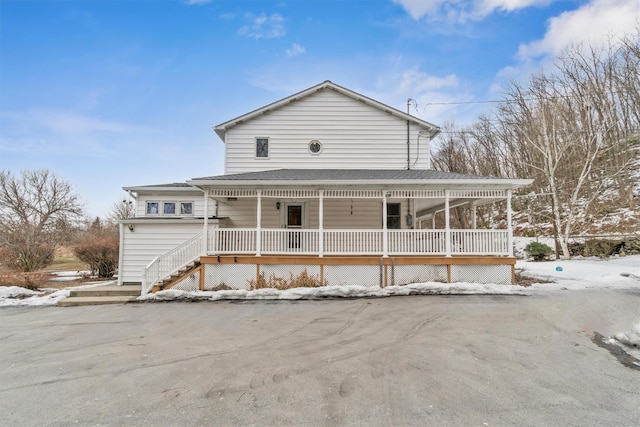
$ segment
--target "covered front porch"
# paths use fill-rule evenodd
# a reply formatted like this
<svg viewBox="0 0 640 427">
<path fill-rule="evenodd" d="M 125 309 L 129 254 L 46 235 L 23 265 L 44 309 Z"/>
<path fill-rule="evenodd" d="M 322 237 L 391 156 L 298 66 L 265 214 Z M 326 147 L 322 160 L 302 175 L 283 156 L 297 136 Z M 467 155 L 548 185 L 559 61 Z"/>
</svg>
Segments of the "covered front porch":
<svg viewBox="0 0 640 427">
<path fill-rule="evenodd" d="M 460 281 L 482 283 L 512 283 L 514 266 L 511 199 L 513 190 L 530 181 L 480 177 L 431 171 L 277 170 L 195 179 L 188 183 L 201 189 L 204 195 L 204 227 L 202 233 L 154 261 L 145 269 L 144 288 L 148 290 L 196 260 L 199 271 L 189 276 L 191 287 L 214 289 L 222 287 L 241 288 L 272 276 L 280 284 L 310 274 L 321 283 L 330 276 L 329 284 L 380 284 L 397 283 L 396 277 L 407 276 L 402 281 Z M 500 228 L 477 228 L 477 207 L 496 202 L 502 202 L 506 211 Z M 458 206 L 469 206 L 472 215 L 471 228 L 451 229 L 451 211 Z"/>
<path fill-rule="evenodd" d="M 511 216 L 512 189 L 500 190 L 371 190 L 279 189 L 231 190 L 205 189 L 206 211 L 210 205 L 209 200 L 216 200 L 215 208 L 218 213 L 223 205 L 231 212 L 242 208 L 246 218 L 247 212 L 253 212 L 253 218 L 240 225 L 238 220 L 219 218 L 217 227 L 210 227 L 205 215 L 205 248 L 208 255 L 228 254 L 275 255 L 311 255 L 318 256 L 367 255 L 382 256 L 439 255 L 449 257 L 456 255 L 513 256 Z M 506 229 L 476 229 L 476 207 L 497 201 L 506 202 Z M 451 208 L 469 204 L 473 212 L 473 229 L 451 229 L 450 224 Z M 436 228 L 436 215 L 442 216 L 444 228 Z"/>
</svg>

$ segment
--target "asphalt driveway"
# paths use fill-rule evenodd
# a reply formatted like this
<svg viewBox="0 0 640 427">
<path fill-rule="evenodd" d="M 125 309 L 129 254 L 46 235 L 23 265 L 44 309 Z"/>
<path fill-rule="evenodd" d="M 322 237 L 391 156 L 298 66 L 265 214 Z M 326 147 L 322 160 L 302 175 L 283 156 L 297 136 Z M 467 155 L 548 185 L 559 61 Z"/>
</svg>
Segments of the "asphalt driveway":
<svg viewBox="0 0 640 427">
<path fill-rule="evenodd" d="M 640 320 L 640 290 L 584 290 L 537 296 L 420 296 L 346 300 L 155 303 L 92 307 L 0 308 L 0 425 L 135 425 L 156 426 L 179 425 L 326 425 L 479 425 L 640 425 L 640 371 L 623 366 L 612 354 L 592 342 L 594 332 L 609 336 L 627 329 Z"/>
</svg>

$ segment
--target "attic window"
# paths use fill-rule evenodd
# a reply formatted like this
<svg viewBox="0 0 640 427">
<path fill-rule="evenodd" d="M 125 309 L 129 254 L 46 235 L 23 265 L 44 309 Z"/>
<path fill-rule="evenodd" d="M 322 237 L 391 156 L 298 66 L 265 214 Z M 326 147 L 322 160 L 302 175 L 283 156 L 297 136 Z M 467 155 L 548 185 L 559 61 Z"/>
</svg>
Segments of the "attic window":
<svg viewBox="0 0 640 427">
<path fill-rule="evenodd" d="M 269 138 L 256 138 L 256 158 L 268 158 L 269 156 Z"/>
</svg>

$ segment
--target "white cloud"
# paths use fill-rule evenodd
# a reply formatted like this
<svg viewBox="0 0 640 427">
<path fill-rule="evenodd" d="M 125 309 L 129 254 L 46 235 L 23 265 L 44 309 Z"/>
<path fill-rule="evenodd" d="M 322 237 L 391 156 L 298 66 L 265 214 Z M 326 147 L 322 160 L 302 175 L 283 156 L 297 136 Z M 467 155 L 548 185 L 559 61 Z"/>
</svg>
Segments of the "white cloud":
<svg viewBox="0 0 640 427">
<path fill-rule="evenodd" d="M 27 113 L 33 124 L 39 124 L 43 127 L 51 131 L 64 134 L 77 134 L 95 132 L 102 132 L 123 133 L 132 130 L 132 126 L 120 122 L 110 121 L 61 110 L 33 110 Z"/>
<path fill-rule="evenodd" d="M 204 4 L 208 3 L 212 0 L 185 0 L 185 3 L 189 5 Z"/>
<path fill-rule="evenodd" d="M 472 99 L 465 89 L 460 87 L 459 78 L 453 74 L 438 76 L 427 73 L 416 66 L 399 71 L 398 68 L 402 67 L 402 59 L 400 58 L 395 70 L 388 73 L 384 73 L 379 76 L 375 85 L 376 91 L 368 95 L 401 110 L 406 111 L 408 99 L 415 100 L 410 105 L 410 113 L 415 116 L 420 117 L 432 123 L 442 124 L 452 119 L 461 120 L 467 120 L 468 111 L 463 111 L 453 105 L 442 105 L 448 102 Z"/>
<path fill-rule="evenodd" d="M 247 18 L 252 21 L 249 25 L 244 26 L 239 29 L 238 34 L 259 40 L 260 39 L 270 39 L 283 37 L 286 33 L 283 23 L 284 23 L 284 18 L 280 15 L 276 13 L 269 16 L 263 13 L 256 17 L 252 15 L 247 15 Z"/>
<path fill-rule="evenodd" d="M 567 11 L 549 20 L 547 32 L 543 38 L 520 46 L 518 56 L 523 61 L 533 60 L 548 55 L 556 55 L 569 46 L 585 42 L 596 48 L 605 43 L 613 36 L 627 34 L 633 32 L 639 22 L 640 12 L 640 0 L 591 0 L 589 3 L 573 11 Z"/>
<path fill-rule="evenodd" d="M 450 3 L 459 3 L 457 2 L 452 2 L 448 0 L 393 0 L 393 2 L 402 6 L 405 10 L 413 19 L 418 20 L 426 15 L 430 15 L 436 13 L 441 8 L 443 4 Z"/>
<path fill-rule="evenodd" d="M 442 77 L 433 76 L 418 70 L 416 67 L 402 73 L 399 77 L 399 89 L 404 92 L 409 90 L 420 93 L 426 91 L 447 88 L 457 87 L 459 83 L 457 76 L 452 74 Z"/>
<path fill-rule="evenodd" d="M 394 3 L 401 5 L 410 16 L 415 20 L 419 20 L 425 17 L 434 18 L 441 18 L 450 21 L 454 21 L 479 20 L 497 11 L 510 12 L 529 7 L 546 5 L 555 0 L 393 0 Z"/>
<path fill-rule="evenodd" d="M 297 43 L 293 43 L 291 47 L 286 50 L 286 53 L 288 57 L 294 57 L 302 54 L 305 52 L 305 48 Z"/>
</svg>

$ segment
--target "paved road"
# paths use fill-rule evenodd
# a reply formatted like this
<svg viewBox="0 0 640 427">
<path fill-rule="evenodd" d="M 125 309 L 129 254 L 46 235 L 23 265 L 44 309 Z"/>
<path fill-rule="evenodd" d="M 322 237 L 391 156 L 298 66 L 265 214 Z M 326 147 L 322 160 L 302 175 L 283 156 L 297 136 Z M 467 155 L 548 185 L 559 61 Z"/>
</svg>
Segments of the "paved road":
<svg viewBox="0 0 640 427">
<path fill-rule="evenodd" d="M 275 302 L 264 301 L 183 303 L 152 303 L 117 306 L 54 308 L 6 308 L 0 310 L 0 425 L 153 425 L 311 425 L 316 426 L 355 425 L 485 426 L 506 425 L 640 425 L 640 372 L 623 366 L 609 352 L 591 342 L 594 331 L 607 335 L 627 330 L 640 319 L 640 291 L 588 290 L 541 296 L 422 296 L 370 299 Z"/>
</svg>

